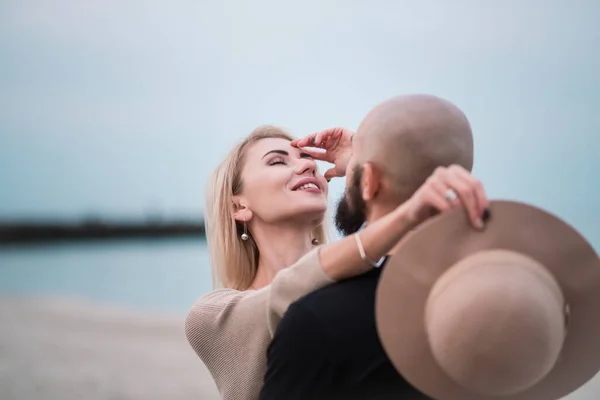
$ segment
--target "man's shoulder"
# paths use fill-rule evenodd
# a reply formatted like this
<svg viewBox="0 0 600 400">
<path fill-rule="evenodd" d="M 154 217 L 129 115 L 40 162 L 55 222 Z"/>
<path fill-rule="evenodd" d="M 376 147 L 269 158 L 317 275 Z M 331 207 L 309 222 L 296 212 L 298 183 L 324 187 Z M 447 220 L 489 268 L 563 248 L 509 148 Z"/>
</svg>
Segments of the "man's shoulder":
<svg viewBox="0 0 600 400">
<path fill-rule="evenodd" d="M 358 290 L 363 290 L 372 288 L 378 281 L 382 271 L 378 268 L 374 268 L 368 272 L 358 276 L 340 281 L 327 286 L 323 287 L 308 294 L 303 297 L 313 299 L 324 298 L 332 296 L 343 295 Z"/>
<path fill-rule="evenodd" d="M 380 269 L 374 269 L 362 275 L 331 284 L 311 292 L 297 300 L 295 305 L 299 312 L 307 313 L 311 313 L 313 317 L 318 319 L 327 318 L 331 315 L 337 314 L 345 310 L 352 311 L 352 307 L 356 304 L 373 301 L 375 292 L 381 271 Z"/>
</svg>

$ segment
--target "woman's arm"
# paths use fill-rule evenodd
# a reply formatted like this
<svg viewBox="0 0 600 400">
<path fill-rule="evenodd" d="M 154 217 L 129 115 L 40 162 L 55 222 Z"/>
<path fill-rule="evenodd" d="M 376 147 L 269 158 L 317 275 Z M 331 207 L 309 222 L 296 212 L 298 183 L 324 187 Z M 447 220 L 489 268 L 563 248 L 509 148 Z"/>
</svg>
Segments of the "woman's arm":
<svg viewBox="0 0 600 400">
<path fill-rule="evenodd" d="M 416 222 L 410 217 L 408 205 L 404 204 L 383 217 L 369 224 L 365 229 L 355 234 L 359 236 L 366 256 L 370 259 L 377 261 L 389 252 L 407 232 L 414 228 Z M 369 271 L 373 266 L 362 259 L 356 238 L 352 235 L 337 242 L 322 246 L 320 253 L 320 261 L 325 274 L 335 281 L 353 277 Z"/>
<path fill-rule="evenodd" d="M 223 398 L 239 399 L 248 397 L 249 393 L 254 393 L 256 398 L 261 387 L 265 366 L 264 359 L 267 347 L 278 323 L 290 304 L 304 295 L 333 282 L 325 273 L 321 265 L 319 254 L 321 247 L 316 247 L 292 265 L 278 273 L 271 284 L 258 290 L 239 291 L 231 289 L 219 289 L 206 294 L 196 300 L 186 318 L 185 331 L 189 343 L 210 371 Z"/>
<path fill-rule="evenodd" d="M 269 332 L 272 337 L 276 327 L 291 303 L 303 296 L 319 288 L 338 281 L 363 274 L 373 268 L 371 264 L 363 260 L 357 246 L 356 240 L 352 235 L 336 242 L 320 246 L 307 254 L 290 267 L 279 271 L 270 286 L 269 299 L 267 310 Z M 374 222 L 359 233 L 367 257 L 377 260 L 391 250 L 395 245 L 414 225 L 409 218 L 407 207 L 400 206 L 396 210 Z"/>
<path fill-rule="evenodd" d="M 306 255 L 292 266 L 279 272 L 271 285 L 269 314 L 268 315 L 269 328 L 271 335 L 290 304 L 301 296 L 329 283 L 360 275 L 372 269 L 373 265 L 369 260 L 378 260 L 389 252 L 402 238 L 407 233 L 429 217 L 434 210 L 443 211 L 460 206 L 465 208 L 472 220 L 474 226 L 479 229 L 483 227 L 481 216 L 489 203 L 479 183 L 466 171 L 457 166 L 452 166 L 447 168 L 440 168 L 415 192 L 411 198 L 386 215 L 371 223 L 364 229 L 337 242 L 324 245 Z M 450 199 L 447 195 L 449 189 L 456 194 L 456 198 Z"/>
<path fill-rule="evenodd" d="M 362 259 L 356 240 L 352 235 L 339 241 L 321 246 L 305 255 L 292 266 L 283 270 L 278 273 L 270 286 L 268 313 L 269 332 L 272 336 L 276 327 L 291 303 L 314 290 L 337 281 L 357 276 L 369 271 L 373 266 Z M 359 233 L 366 257 L 377 260 L 389 252 L 406 233 L 414 227 L 414 222 L 410 217 L 408 206 L 400 206 L 389 214 L 372 223 Z"/>
<path fill-rule="evenodd" d="M 361 249 L 368 260 L 378 260 L 392 249 L 404 235 L 431 216 L 433 212 L 443 212 L 455 207 L 463 207 L 475 229 L 483 229 L 483 222 L 482 217 L 489 203 L 481 183 L 462 167 L 454 165 L 449 167 L 439 167 L 410 198 L 384 217 L 372 222 L 363 230 L 338 242 L 323 246 L 320 255 L 321 264 L 326 275 L 335 281 L 361 274 L 372 268 L 372 264 L 361 257 Z"/>
<path fill-rule="evenodd" d="M 252 348 L 250 342 L 261 343 L 255 346 L 260 358 L 264 355 L 258 347 L 266 346 L 279 321 L 291 303 L 308 293 L 333 282 L 362 274 L 374 267 L 361 256 L 360 244 L 366 257 L 372 260 L 378 260 L 392 249 L 404 235 L 431 215 L 432 210 L 444 211 L 457 206 L 465 207 L 475 228 L 483 228 L 481 217 L 487 205 L 487 199 L 479 182 L 459 167 L 439 168 L 410 199 L 385 216 L 369 224 L 364 230 L 334 243 L 321 246 L 311 251 L 291 266 L 279 272 L 270 285 L 257 291 L 240 292 L 231 290 L 220 291 L 218 295 L 206 295 L 196 303 L 189 315 L 186 330 L 190 342 L 198 354 L 205 360 L 209 359 L 219 365 L 226 361 L 222 351 L 224 344 L 234 342 L 231 362 L 235 364 L 237 358 Z M 447 197 L 448 189 L 456 193 L 457 199 Z M 243 368 L 249 366 L 237 359 L 237 365 Z"/>
</svg>

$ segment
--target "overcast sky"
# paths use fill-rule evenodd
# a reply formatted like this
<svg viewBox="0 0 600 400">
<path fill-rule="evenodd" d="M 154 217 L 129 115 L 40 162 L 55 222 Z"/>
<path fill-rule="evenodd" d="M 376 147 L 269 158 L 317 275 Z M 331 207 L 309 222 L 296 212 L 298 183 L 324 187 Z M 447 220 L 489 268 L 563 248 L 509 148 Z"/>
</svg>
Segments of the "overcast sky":
<svg viewBox="0 0 600 400">
<path fill-rule="evenodd" d="M 187 1 L 105 0 L 99 3 L 65 0 L 0 0 L 0 217 L 109 215 L 138 216 L 157 211 L 170 215 L 201 214 L 207 175 L 237 140 L 262 123 L 276 123 L 299 135 L 338 124 L 355 128 L 373 105 L 395 94 L 419 92 L 437 94 L 457 103 L 472 121 L 476 140 L 476 175 L 483 179 L 491 196 L 532 202 L 562 216 L 588 235 L 597 248 L 600 244 L 600 217 L 595 210 L 600 202 L 600 74 L 600 27 L 600 3 L 593 1 L 476 0 L 432 1 L 365 0 L 284 2 L 272 0 L 242 1 Z M 333 183 L 332 200 L 341 195 L 343 181 Z"/>
</svg>

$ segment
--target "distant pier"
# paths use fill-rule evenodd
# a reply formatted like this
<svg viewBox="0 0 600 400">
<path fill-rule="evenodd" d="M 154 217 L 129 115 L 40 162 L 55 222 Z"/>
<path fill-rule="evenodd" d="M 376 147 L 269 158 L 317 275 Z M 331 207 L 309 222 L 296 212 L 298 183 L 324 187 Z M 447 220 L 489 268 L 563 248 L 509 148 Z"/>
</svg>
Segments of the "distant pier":
<svg viewBox="0 0 600 400">
<path fill-rule="evenodd" d="M 204 221 L 155 221 L 123 222 L 94 220 L 68 223 L 62 222 L 42 222 L 38 221 L 0 222 L 0 245 L 72 241 L 95 241 L 113 239 L 136 238 L 166 238 L 192 236 L 205 238 L 205 228 Z"/>
</svg>

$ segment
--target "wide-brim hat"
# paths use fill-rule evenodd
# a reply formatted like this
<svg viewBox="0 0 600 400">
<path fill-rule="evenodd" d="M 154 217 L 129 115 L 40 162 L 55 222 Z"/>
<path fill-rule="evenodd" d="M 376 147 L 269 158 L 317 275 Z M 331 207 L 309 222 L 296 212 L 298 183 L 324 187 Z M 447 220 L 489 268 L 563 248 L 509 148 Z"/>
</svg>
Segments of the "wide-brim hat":
<svg viewBox="0 0 600 400">
<path fill-rule="evenodd" d="M 380 278 L 376 295 L 376 323 L 382 345 L 395 368 L 411 384 L 425 394 L 438 400 L 550 400 L 562 398 L 589 381 L 600 369 L 600 259 L 590 244 L 571 226 L 559 218 L 534 206 L 512 201 L 493 201 L 490 205 L 490 218 L 482 231 L 475 230 L 468 220 L 464 209 L 458 208 L 431 218 L 405 237 L 395 253 L 390 257 Z"/>
</svg>

